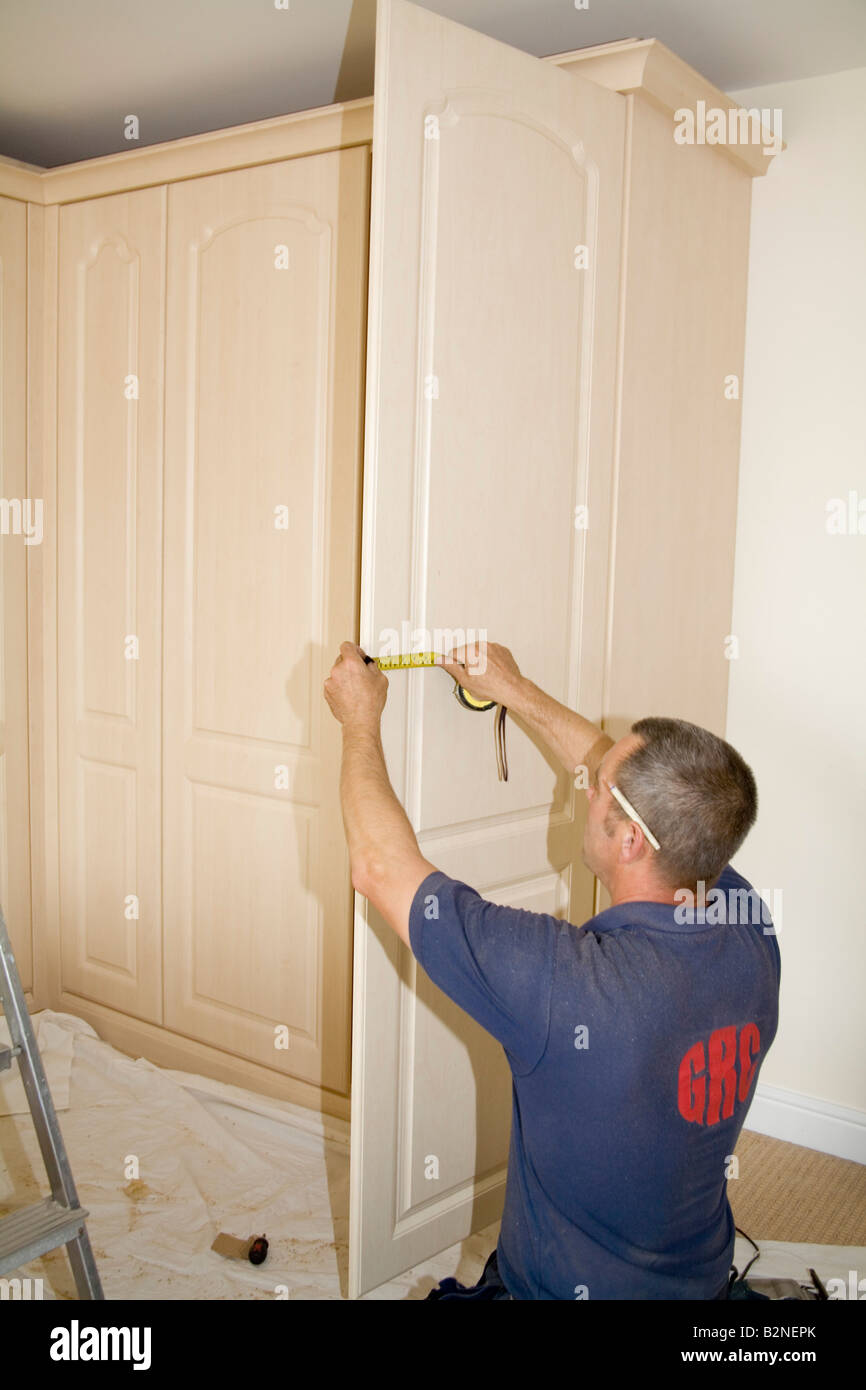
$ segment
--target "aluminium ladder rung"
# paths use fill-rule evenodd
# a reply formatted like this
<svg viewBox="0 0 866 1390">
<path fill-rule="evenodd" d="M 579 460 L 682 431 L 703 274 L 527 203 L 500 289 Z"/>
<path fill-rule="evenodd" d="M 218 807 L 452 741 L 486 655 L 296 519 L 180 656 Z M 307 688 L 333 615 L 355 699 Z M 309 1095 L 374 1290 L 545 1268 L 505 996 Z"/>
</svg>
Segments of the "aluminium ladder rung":
<svg viewBox="0 0 866 1390">
<path fill-rule="evenodd" d="M 81 1207 L 67 1208 L 52 1197 L 48 1197 L 39 1202 L 12 1212 L 0 1219 L 0 1275 L 4 1275 L 49 1251 L 78 1237 L 81 1233 L 89 1213 Z"/>
<path fill-rule="evenodd" d="M 104 1299 L 104 1295 L 85 1223 L 88 1214 L 80 1205 L 51 1094 L 29 1013 L 2 911 L 0 907 L 0 1002 L 13 1046 L 0 1048 L 0 1071 L 8 1068 L 13 1057 L 17 1059 L 27 1102 L 51 1188 L 51 1196 L 31 1206 L 21 1208 L 0 1219 L 0 1276 L 56 1248 L 65 1246 L 80 1299 Z"/>
</svg>

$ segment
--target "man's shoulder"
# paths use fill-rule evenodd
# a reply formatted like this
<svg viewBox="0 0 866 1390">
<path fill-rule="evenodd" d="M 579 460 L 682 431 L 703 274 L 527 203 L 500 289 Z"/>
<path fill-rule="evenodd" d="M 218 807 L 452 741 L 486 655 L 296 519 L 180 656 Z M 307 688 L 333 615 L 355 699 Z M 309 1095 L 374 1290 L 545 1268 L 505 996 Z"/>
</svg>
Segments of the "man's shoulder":
<svg viewBox="0 0 866 1390">
<path fill-rule="evenodd" d="M 781 895 L 774 890 L 763 889 L 759 892 L 744 875 L 728 864 L 716 882 L 713 896 L 723 904 L 723 922 L 752 926 L 765 942 L 776 964 L 777 974 L 781 964 L 778 936 L 781 929 Z"/>
<path fill-rule="evenodd" d="M 725 867 L 719 877 L 715 882 L 714 887 L 724 889 L 729 887 L 753 889 L 751 883 L 737 870 L 729 863 Z"/>
<path fill-rule="evenodd" d="M 775 904 L 775 894 L 771 894 L 765 889 L 760 891 L 741 873 L 728 864 L 716 881 L 712 889 L 705 895 L 708 901 L 714 900 L 728 908 L 721 921 L 738 921 L 746 914 L 745 920 L 753 923 L 757 920 L 771 925 L 771 911 L 768 897 L 772 896 Z"/>
</svg>

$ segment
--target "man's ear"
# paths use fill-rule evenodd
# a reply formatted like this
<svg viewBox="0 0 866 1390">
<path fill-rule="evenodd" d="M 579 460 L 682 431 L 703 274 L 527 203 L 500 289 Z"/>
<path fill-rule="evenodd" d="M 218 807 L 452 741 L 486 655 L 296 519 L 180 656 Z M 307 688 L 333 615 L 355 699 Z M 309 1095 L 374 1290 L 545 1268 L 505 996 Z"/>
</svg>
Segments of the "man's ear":
<svg viewBox="0 0 866 1390">
<path fill-rule="evenodd" d="M 625 834 L 621 840 L 619 854 L 624 863 L 631 863 L 637 858 L 643 846 L 644 841 L 641 833 L 634 823 L 629 823 Z"/>
</svg>

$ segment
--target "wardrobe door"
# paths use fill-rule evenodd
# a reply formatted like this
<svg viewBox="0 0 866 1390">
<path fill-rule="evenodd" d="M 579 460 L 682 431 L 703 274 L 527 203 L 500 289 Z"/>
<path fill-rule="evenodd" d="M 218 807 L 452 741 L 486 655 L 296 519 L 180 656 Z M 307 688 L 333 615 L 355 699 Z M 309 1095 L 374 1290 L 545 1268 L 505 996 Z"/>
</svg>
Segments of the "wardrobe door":
<svg viewBox="0 0 866 1390">
<path fill-rule="evenodd" d="M 169 189 L 165 535 L 164 770 L 166 1025 L 179 1032 L 345 1096 L 349 1086 L 351 883 L 339 803 L 340 732 L 323 699 L 322 685 L 343 640 L 356 634 L 363 325 L 366 285 L 369 150 L 359 147 L 193 180 Z"/>
<path fill-rule="evenodd" d="M 63 206 L 59 218 L 58 305 L 58 688 L 61 1001 L 73 1007 L 76 995 L 151 1022 L 161 1022 L 160 760 L 162 404 L 165 189 L 155 188 Z"/>
<path fill-rule="evenodd" d="M 601 713 L 615 387 L 615 361 L 625 102 L 618 96 L 401 0 L 380 0 L 376 44 L 361 641 L 376 652 L 388 629 L 426 630 L 426 645 L 448 629 L 480 630 L 512 648 L 523 671 L 557 698 L 597 719 Z M 390 928 L 359 898 L 355 949 L 350 1288 L 357 1295 L 495 1219 L 502 1208 L 511 1117 L 510 1075 L 501 1046 L 434 986 Z M 391 779 L 431 863 L 497 902 L 583 920 L 592 913 L 593 877 L 578 860 L 586 797 L 514 723 L 508 731 L 509 781 L 497 781 L 491 714 L 470 713 L 457 703 L 446 675 L 434 670 L 392 675 L 382 736 Z"/>
<path fill-rule="evenodd" d="M 26 293 L 26 247 L 27 209 L 25 203 L 0 197 L 0 906 L 5 916 L 25 991 L 33 988 L 30 878 L 28 756 L 26 598 L 26 558 L 29 547 L 41 544 L 44 522 L 40 500 L 27 498 L 26 450 L 27 358 Z"/>
</svg>

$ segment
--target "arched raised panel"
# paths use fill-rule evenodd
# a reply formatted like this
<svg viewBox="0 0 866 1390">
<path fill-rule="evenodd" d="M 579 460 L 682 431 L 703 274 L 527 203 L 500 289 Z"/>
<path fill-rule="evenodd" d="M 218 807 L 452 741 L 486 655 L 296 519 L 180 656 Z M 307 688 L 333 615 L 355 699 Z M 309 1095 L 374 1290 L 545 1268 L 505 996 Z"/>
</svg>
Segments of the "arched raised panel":
<svg viewBox="0 0 866 1390">
<path fill-rule="evenodd" d="M 164 764 L 166 1023 L 180 1033 L 344 1096 L 349 1088 L 351 882 L 339 803 L 340 732 L 322 699 L 322 685 L 342 640 L 356 632 L 363 316 L 366 285 L 368 151 L 359 147 L 177 184 L 169 189 L 165 564 Z"/>
<path fill-rule="evenodd" d="M 414 458 L 416 531 L 412 579 L 417 624 L 434 632 L 455 627 L 513 643 L 542 686 L 564 701 L 581 674 L 580 626 L 586 529 L 575 526 L 576 507 L 588 505 L 590 388 L 598 272 L 598 170 L 580 140 L 569 140 L 496 90 L 460 90 L 425 108 L 420 220 L 421 227 L 417 381 L 435 387 L 418 392 L 421 422 Z M 455 719 L 453 702 L 427 696 L 429 682 L 411 685 L 408 794 L 418 831 L 434 835 L 459 821 L 461 830 L 503 817 L 550 817 L 552 797 L 560 819 L 571 819 L 573 796 L 567 778 L 555 775 L 527 739 L 512 740 L 511 778 L 490 801 L 491 736 L 472 718 Z M 478 769 L 463 787 L 456 819 L 451 760 Z M 448 745 L 450 759 L 431 756 L 431 750 Z M 539 611 L 531 613 L 534 588 Z"/>
<path fill-rule="evenodd" d="M 324 621 L 325 435 L 331 342 L 330 287 L 334 272 L 332 227 L 301 207 L 275 216 L 230 221 L 192 247 L 191 301 L 196 305 L 190 349 L 193 360 L 195 435 L 186 458 L 193 490 L 195 587 L 191 599 L 193 731 L 312 751 L 313 730 L 319 728 L 319 690 L 313 690 L 312 643 L 321 647 Z M 254 677 L 255 690 L 224 673 L 241 670 Z M 287 528 L 275 528 L 275 513 L 280 506 L 287 509 Z M 286 699 L 286 669 L 291 670 L 294 699 Z"/>
<path fill-rule="evenodd" d="M 141 364 L 141 256 L 121 235 L 97 238 L 87 254 L 78 261 L 74 285 L 74 303 L 64 303 L 77 348 L 74 384 L 74 422 L 70 450 L 73 473 L 68 490 L 71 506 L 72 581 L 78 590 L 80 606 L 75 669 L 78 719 L 119 719 L 134 725 L 138 663 L 125 658 L 125 638 L 137 634 L 136 549 L 137 503 L 141 485 L 138 424 L 139 399 L 129 378 L 139 377 Z"/>
</svg>

